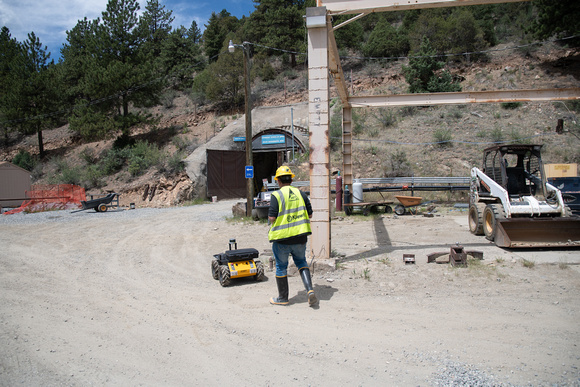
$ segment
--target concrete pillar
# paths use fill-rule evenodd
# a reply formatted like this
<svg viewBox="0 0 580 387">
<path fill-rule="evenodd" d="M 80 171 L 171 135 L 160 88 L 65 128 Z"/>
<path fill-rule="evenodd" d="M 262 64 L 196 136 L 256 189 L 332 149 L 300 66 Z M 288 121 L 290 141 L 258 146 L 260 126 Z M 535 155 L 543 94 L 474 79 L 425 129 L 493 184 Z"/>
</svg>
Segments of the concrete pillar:
<svg viewBox="0 0 580 387">
<path fill-rule="evenodd" d="M 329 170 L 330 162 L 329 129 L 329 71 L 327 19 L 325 7 L 306 8 L 306 22 L 308 33 L 308 50 L 309 110 L 310 174 L 310 198 L 313 209 L 313 216 L 311 220 L 312 232 L 310 253 L 312 258 L 319 260 L 329 260 L 331 250 L 330 215 L 330 174 Z"/>
</svg>

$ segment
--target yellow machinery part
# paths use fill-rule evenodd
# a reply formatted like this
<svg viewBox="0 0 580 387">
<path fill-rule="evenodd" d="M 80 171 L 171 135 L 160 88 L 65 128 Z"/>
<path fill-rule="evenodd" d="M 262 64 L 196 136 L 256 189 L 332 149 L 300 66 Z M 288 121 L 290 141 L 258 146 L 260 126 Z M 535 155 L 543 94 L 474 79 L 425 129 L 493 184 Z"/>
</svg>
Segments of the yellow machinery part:
<svg viewBox="0 0 580 387">
<path fill-rule="evenodd" d="M 257 274 L 257 268 L 255 262 L 252 260 L 246 260 L 248 261 L 228 262 L 228 266 L 230 273 L 230 278 L 237 278 L 253 276 Z"/>
</svg>

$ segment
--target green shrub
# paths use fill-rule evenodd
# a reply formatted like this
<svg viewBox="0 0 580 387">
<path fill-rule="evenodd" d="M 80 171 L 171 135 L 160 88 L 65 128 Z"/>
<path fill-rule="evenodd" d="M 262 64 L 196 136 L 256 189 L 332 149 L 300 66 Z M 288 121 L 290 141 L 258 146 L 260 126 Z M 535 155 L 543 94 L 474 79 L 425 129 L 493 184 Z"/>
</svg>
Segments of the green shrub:
<svg viewBox="0 0 580 387">
<path fill-rule="evenodd" d="M 383 172 L 385 177 L 409 176 L 412 175 L 412 170 L 411 165 L 407 158 L 406 152 L 402 150 L 396 150 L 395 152 L 389 155 L 383 165 Z"/>
<path fill-rule="evenodd" d="M 352 129 L 352 134 L 355 135 L 361 134 L 364 130 L 366 118 L 364 113 L 357 113 L 357 109 L 353 109 L 352 112 L 352 122 L 353 120 Z"/>
<path fill-rule="evenodd" d="M 452 145 L 451 141 L 452 139 L 452 134 L 450 129 L 446 129 L 440 128 L 435 131 L 433 137 L 434 135 L 434 140 L 437 144 L 438 146 L 443 147 L 448 147 Z"/>
<path fill-rule="evenodd" d="M 380 124 L 384 129 L 386 129 L 396 124 L 397 120 L 396 115 L 393 111 L 387 108 L 378 108 L 375 114 L 375 117 Z"/>
<path fill-rule="evenodd" d="M 149 168 L 153 166 L 159 166 L 162 158 L 162 153 L 156 145 L 150 144 L 146 141 L 137 141 L 135 145 L 131 147 L 127 159 L 129 173 L 133 176 L 137 176 L 144 173 Z"/>
<path fill-rule="evenodd" d="M 106 175 L 110 175 L 115 173 L 122 169 L 125 164 L 127 157 L 128 151 L 123 149 L 117 149 L 113 148 L 108 150 L 100 160 L 99 165 L 105 176 Z"/>
<path fill-rule="evenodd" d="M 89 165 L 95 164 L 98 160 L 95 156 L 93 151 L 92 150 L 88 148 L 84 148 L 80 153 L 79 155 L 81 159 L 82 159 Z"/>
<path fill-rule="evenodd" d="M 37 165 L 37 161 L 29 152 L 22 150 L 20 150 L 17 154 L 12 161 L 13 164 L 18 166 L 28 171 L 33 171 L 36 165 Z"/>
<path fill-rule="evenodd" d="M 97 165 L 93 164 L 94 165 L 88 165 L 84 171 L 84 174 L 82 178 L 84 189 L 101 188 L 104 184 L 103 179 L 103 172 L 101 168 Z"/>
<path fill-rule="evenodd" d="M 270 81 L 275 79 L 277 75 L 277 73 L 273 66 L 268 62 L 266 61 L 262 67 L 259 72 L 260 77 L 265 81 Z"/>
<path fill-rule="evenodd" d="M 505 103 L 501 103 L 501 107 L 506 110 L 513 110 L 518 108 L 521 107 L 522 103 L 520 102 L 503 102 Z"/>
<path fill-rule="evenodd" d="M 399 111 L 401 116 L 404 117 L 409 117 L 414 116 L 417 112 L 418 111 L 417 107 L 413 106 L 404 106 L 399 109 Z"/>
<path fill-rule="evenodd" d="M 186 155 L 182 152 L 176 152 L 172 154 L 171 154 L 166 161 L 166 169 L 168 173 L 172 174 L 181 172 L 185 170 L 185 164 L 184 159 Z"/>
<path fill-rule="evenodd" d="M 57 158 L 53 160 L 55 167 L 55 171 L 54 175 L 49 178 L 49 181 L 54 184 L 68 184 L 81 185 L 83 172 L 81 168 L 77 166 L 70 166 L 66 160 L 62 158 Z"/>
<path fill-rule="evenodd" d="M 493 142 L 498 143 L 502 142 L 503 138 L 503 132 L 501 128 L 495 127 L 490 133 L 490 137 Z"/>
<path fill-rule="evenodd" d="M 174 105 L 174 101 L 177 96 L 177 91 L 173 89 L 168 89 L 161 97 L 161 101 L 163 105 L 166 109 L 171 109 Z"/>
</svg>

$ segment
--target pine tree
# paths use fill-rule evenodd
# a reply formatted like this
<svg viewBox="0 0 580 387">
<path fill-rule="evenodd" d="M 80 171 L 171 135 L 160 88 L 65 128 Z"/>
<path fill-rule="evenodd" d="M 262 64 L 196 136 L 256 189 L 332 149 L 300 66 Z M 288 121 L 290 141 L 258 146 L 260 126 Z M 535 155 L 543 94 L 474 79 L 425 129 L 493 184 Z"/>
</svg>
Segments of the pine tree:
<svg viewBox="0 0 580 387">
<path fill-rule="evenodd" d="M 168 75 L 170 75 L 176 82 L 176 88 L 182 89 L 191 87 L 192 74 L 196 71 L 203 70 L 205 63 L 201 54 L 201 49 L 199 44 L 195 44 L 187 35 L 187 30 L 182 26 L 170 33 L 168 37 L 163 41 L 162 50 L 160 58 L 163 67 Z"/>
<path fill-rule="evenodd" d="M 172 11 L 165 11 L 165 6 L 160 5 L 158 0 L 149 0 L 146 5 L 146 9 L 139 21 L 140 35 L 141 33 L 145 40 L 145 45 L 144 50 L 151 50 L 154 57 L 158 57 L 161 52 L 163 43 L 169 36 L 172 30 L 171 23 L 173 22 Z"/>
<path fill-rule="evenodd" d="M 66 78 L 71 85 L 78 85 L 74 93 L 70 97 L 75 98 L 76 108 L 70 118 L 70 128 L 88 137 L 99 137 L 112 130 L 121 129 L 124 136 L 128 136 L 130 127 L 134 124 L 147 119 L 141 115 L 129 112 L 129 106 L 142 107 L 151 106 L 159 102 L 159 94 L 163 85 L 154 55 L 154 46 L 148 46 L 149 39 L 167 30 L 168 15 L 160 11 L 155 18 L 151 17 L 151 12 L 156 12 L 152 3 L 150 10 L 143 15 L 149 17 L 140 24 L 138 16 L 139 5 L 136 0 L 109 0 L 106 11 L 102 12 L 102 19 L 91 22 L 81 20 L 67 36 L 68 43 L 62 50 L 64 61 L 72 63 L 66 66 Z M 142 27 L 155 25 L 154 31 Z M 98 123 L 92 124 L 95 119 L 100 119 Z"/>
<path fill-rule="evenodd" d="M 304 17 L 305 13 L 305 0 L 253 0 L 256 4 L 256 10 L 251 14 L 247 31 L 252 41 L 274 48 L 282 49 L 291 51 L 290 56 L 291 67 L 295 67 L 297 63 L 295 52 L 305 51 L 304 37 L 305 35 Z M 277 51 L 272 53 L 279 54 Z"/>
<path fill-rule="evenodd" d="M 9 133 L 15 128 L 16 123 L 12 121 L 18 118 L 18 113 L 19 109 L 18 98 L 19 90 L 23 86 L 25 78 L 24 69 L 24 54 L 22 46 L 16 39 L 11 37 L 10 30 L 4 26 L 0 32 L 0 86 L 0 119 L 0 127 L 3 133 L 3 141 L 7 144 Z"/>
<path fill-rule="evenodd" d="M 218 56 L 224 47 L 224 43 L 228 34 L 236 31 L 239 26 L 239 22 L 237 18 L 233 16 L 224 9 L 218 14 L 213 11 L 203 35 L 205 53 L 208 57 L 210 62 L 215 62 Z"/>
<path fill-rule="evenodd" d="M 406 79 L 410 86 L 408 92 L 415 93 L 425 93 L 442 92 L 461 91 L 460 85 L 454 82 L 450 73 L 446 70 L 440 71 L 444 66 L 444 62 L 439 62 L 436 56 L 436 51 L 432 46 L 428 38 L 424 37 L 420 47 L 418 51 L 414 52 L 409 60 L 409 66 L 403 66 L 403 72 Z"/>
<path fill-rule="evenodd" d="M 189 29 L 187 32 L 187 37 L 189 41 L 193 44 L 200 44 L 202 39 L 202 34 L 195 20 L 193 20 Z"/>
<path fill-rule="evenodd" d="M 25 61 L 25 71 L 26 77 L 25 81 L 21 86 L 18 101 L 20 105 L 21 118 L 23 121 L 21 127 L 24 133 L 29 134 L 37 133 L 38 138 L 39 154 L 41 158 L 45 156 L 43 140 L 43 129 L 49 128 L 54 122 L 54 118 L 49 114 L 57 109 L 58 106 L 54 72 L 55 72 L 54 63 L 49 61 L 50 55 L 47 51 L 47 47 L 42 45 L 38 37 L 32 32 L 28 34 L 28 38 L 23 44 L 23 50 Z"/>
<path fill-rule="evenodd" d="M 537 21 L 533 26 L 536 36 L 540 38 L 548 38 L 554 35 L 561 37 L 569 35 L 578 35 L 580 32 L 580 3 L 576 0 L 534 0 L 534 4 L 538 11 L 538 16 Z M 578 45 L 580 42 L 580 38 L 568 41 Z"/>
<path fill-rule="evenodd" d="M 389 21 L 385 19 L 381 19 L 370 35 L 366 43 L 363 48 L 364 55 L 372 57 L 392 57 L 406 55 L 409 50 L 409 44 L 406 35 L 401 33 L 391 25 Z"/>
</svg>

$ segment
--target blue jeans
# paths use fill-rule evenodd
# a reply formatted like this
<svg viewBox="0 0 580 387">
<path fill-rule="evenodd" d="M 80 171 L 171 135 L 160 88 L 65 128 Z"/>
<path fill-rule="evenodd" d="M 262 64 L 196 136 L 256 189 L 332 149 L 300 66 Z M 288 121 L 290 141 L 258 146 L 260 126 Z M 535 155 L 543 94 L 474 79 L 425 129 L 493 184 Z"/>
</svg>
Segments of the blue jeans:
<svg viewBox="0 0 580 387">
<path fill-rule="evenodd" d="M 291 253 L 296 266 L 299 270 L 308 266 L 305 254 L 306 252 L 306 244 L 282 244 L 274 241 L 272 247 L 273 252 L 276 263 L 276 277 L 283 277 L 287 275 L 288 259 Z"/>
</svg>

